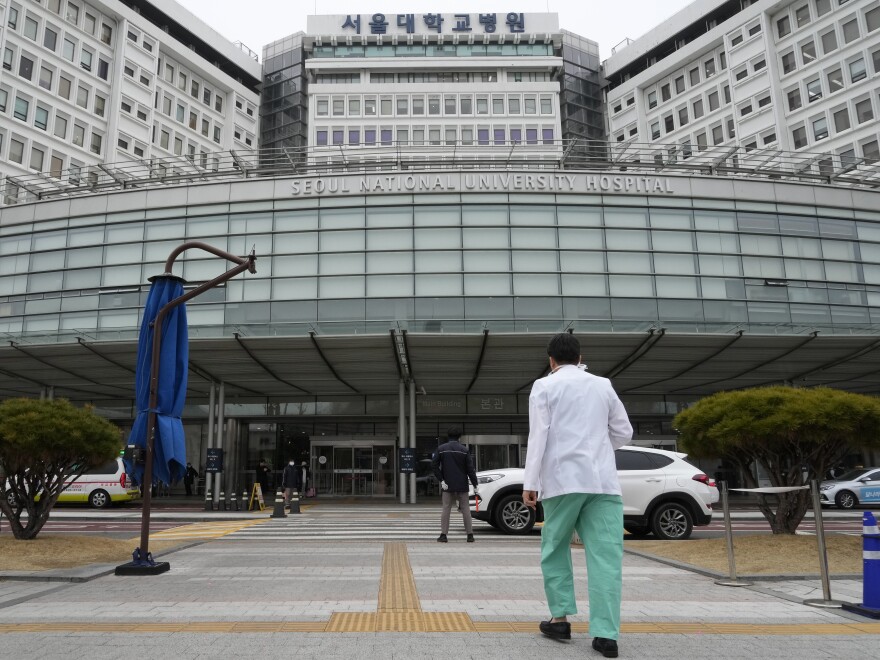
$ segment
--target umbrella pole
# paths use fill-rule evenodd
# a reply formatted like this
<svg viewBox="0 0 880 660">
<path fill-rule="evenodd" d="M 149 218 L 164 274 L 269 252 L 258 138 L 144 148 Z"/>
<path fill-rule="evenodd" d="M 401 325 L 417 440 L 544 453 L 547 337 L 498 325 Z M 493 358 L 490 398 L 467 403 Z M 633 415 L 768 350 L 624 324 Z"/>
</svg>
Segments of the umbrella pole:
<svg viewBox="0 0 880 660">
<path fill-rule="evenodd" d="M 158 403 L 158 381 L 162 335 L 162 321 L 166 311 L 176 301 L 172 301 L 160 310 L 154 322 L 153 333 L 153 343 L 151 360 L 149 408 L 147 422 L 147 436 L 143 486 L 143 509 L 141 526 L 140 559 L 151 566 L 154 562 L 149 552 L 149 534 L 152 492 L 152 473 L 156 432 L 156 411 Z"/>
</svg>

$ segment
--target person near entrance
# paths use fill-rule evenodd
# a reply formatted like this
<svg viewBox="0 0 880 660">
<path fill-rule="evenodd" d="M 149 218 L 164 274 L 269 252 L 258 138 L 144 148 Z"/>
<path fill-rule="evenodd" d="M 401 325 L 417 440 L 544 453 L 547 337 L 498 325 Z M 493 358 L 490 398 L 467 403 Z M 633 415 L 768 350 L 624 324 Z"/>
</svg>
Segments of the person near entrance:
<svg viewBox="0 0 880 660">
<path fill-rule="evenodd" d="M 270 476 L 271 470 L 266 460 L 261 458 L 256 473 L 257 480 L 261 487 L 261 490 L 265 498 L 270 492 Z"/>
<path fill-rule="evenodd" d="M 292 493 L 295 491 L 300 492 L 301 490 L 302 478 L 300 469 L 296 464 L 295 460 L 290 459 L 288 465 L 284 468 L 282 476 L 282 487 L 284 490 L 284 500 L 285 506 L 289 505 Z"/>
<path fill-rule="evenodd" d="M 435 476 L 440 484 L 442 496 L 441 533 L 436 541 L 444 543 L 448 542 L 448 532 L 452 505 L 457 504 L 462 515 L 467 535 L 467 542 L 472 543 L 474 539 L 468 494 L 469 490 L 468 481 L 473 485 L 475 495 L 478 494 L 478 483 L 472 458 L 467 448 L 459 442 L 462 432 L 458 427 L 452 427 L 447 430 L 448 441 L 441 445 L 431 459 Z"/>
<path fill-rule="evenodd" d="M 189 461 L 187 464 L 183 479 L 186 493 L 187 496 L 191 496 L 194 482 L 199 476 L 198 472 L 197 472 Z"/>
<path fill-rule="evenodd" d="M 523 501 L 529 508 L 535 508 L 540 494 L 545 519 L 541 537 L 541 566 L 551 619 L 540 623 L 540 632 L 554 640 L 571 639 L 571 627 L 566 617 L 577 613 L 570 547 L 573 531 L 577 531 L 584 544 L 588 574 L 590 631 L 593 648 L 607 657 L 617 657 L 622 584 L 623 538 L 623 507 L 614 451 L 632 441 L 632 428 L 624 408 L 608 379 L 595 376 L 579 368 L 581 357 L 579 340 L 568 332 L 552 337 L 547 349 L 551 373 L 533 384 L 529 400 L 529 437 L 524 479 Z"/>
</svg>

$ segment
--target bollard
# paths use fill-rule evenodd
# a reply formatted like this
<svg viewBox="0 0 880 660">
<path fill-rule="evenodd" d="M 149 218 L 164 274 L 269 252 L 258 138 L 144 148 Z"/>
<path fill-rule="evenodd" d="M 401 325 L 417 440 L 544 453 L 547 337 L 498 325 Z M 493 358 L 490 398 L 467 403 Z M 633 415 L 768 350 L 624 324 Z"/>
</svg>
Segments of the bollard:
<svg viewBox="0 0 880 660">
<path fill-rule="evenodd" d="M 300 508 L 300 496 L 297 490 L 292 491 L 291 499 L 289 504 L 290 514 L 297 514 L 301 513 Z"/>
<path fill-rule="evenodd" d="M 230 504 L 229 511 L 239 511 L 239 504 L 236 495 L 232 490 L 230 498 Z"/>
<path fill-rule="evenodd" d="M 241 498 L 241 506 L 243 511 L 249 511 L 250 509 L 248 505 L 248 495 L 247 490 L 243 490 Z"/>
<path fill-rule="evenodd" d="M 824 528 L 818 482 L 817 480 L 811 480 L 811 487 L 813 508 L 820 568 L 820 574 L 823 591 L 823 599 L 806 599 L 802 603 L 807 606 L 834 609 L 838 609 L 843 606 L 843 602 L 832 599 L 831 593 Z"/>
<path fill-rule="evenodd" d="M 751 582 L 740 580 L 737 577 L 735 562 L 732 526 L 729 507 L 729 494 L 727 481 L 721 482 L 721 496 L 725 527 L 725 533 L 728 557 L 729 571 L 729 578 L 716 580 L 715 583 L 720 586 L 739 587 L 752 586 Z"/>
<path fill-rule="evenodd" d="M 859 604 L 844 603 L 843 609 L 871 618 L 880 619 L 880 531 L 873 513 L 865 511 L 863 515 L 863 602 Z"/>
<path fill-rule="evenodd" d="M 212 496 L 210 490 L 206 489 L 206 493 L 204 509 L 206 511 L 213 511 L 213 503 Z"/>
<path fill-rule="evenodd" d="M 226 511 L 227 509 L 225 496 L 225 492 L 221 490 L 218 505 L 218 511 Z"/>
<path fill-rule="evenodd" d="M 283 518 L 288 516 L 285 512 L 285 505 L 282 491 L 279 489 L 276 493 L 273 511 L 271 518 Z"/>
</svg>

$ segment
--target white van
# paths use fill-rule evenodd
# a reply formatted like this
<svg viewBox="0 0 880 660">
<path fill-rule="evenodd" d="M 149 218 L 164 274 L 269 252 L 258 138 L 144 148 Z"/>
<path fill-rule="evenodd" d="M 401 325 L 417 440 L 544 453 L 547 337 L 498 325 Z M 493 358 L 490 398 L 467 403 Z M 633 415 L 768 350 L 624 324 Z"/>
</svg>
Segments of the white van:
<svg viewBox="0 0 880 660">
<path fill-rule="evenodd" d="M 78 478 L 66 483 L 65 487 L 58 499 L 59 503 L 87 503 L 96 508 L 107 508 L 113 503 L 130 501 L 140 497 L 140 490 L 133 485 L 130 477 L 126 474 L 122 458 L 117 458 L 107 463 L 85 472 Z"/>
</svg>

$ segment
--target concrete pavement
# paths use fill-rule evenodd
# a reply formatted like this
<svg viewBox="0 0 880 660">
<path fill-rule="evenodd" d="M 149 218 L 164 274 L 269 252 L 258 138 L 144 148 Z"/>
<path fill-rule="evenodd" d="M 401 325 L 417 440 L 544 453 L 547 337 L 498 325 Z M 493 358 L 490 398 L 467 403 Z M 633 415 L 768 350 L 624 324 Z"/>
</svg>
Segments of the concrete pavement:
<svg viewBox="0 0 880 660">
<path fill-rule="evenodd" d="M 116 657 L 124 653 L 171 654 L 176 658 L 238 657 L 363 658 L 533 658 L 601 657 L 590 649 L 587 631 L 586 572 L 581 547 L 572 548 L 581 613 L 572 618 L 577 634 L 570 644 L 556 643 L 537 634 L 537 622 L 548 615 L 538 563 L 540 536 L 510 538 L 479 534 L 476 544 L 466 544 L 459 519 L 446 546 L 430 540 L 374 539 L 366 535 L 308 540 L 283 533 L 285 524 L 292 530 L 310 525 L 303 517 L 272 521 L 272 535 L 255 537 L 252 526 L 168 555 L 173 570 L 160 576 L 139 578 L 102 577 L 83 584 L 41 584 L 0 581 L 0 655 L 25 658 Z M 817 658 L 874 655 L 880 638 L 880 624 L 851 614 L 807 607 L 799 601 L 818 586 L 808 581 L 766 581 L 744 590 L 719 587 L 709 578 L 629 554 L 625 557 L 621 657 L 680 658 Z M 834 597 L 859 599 L 860 581 L 834 581 Z M 344 531 L 352 518 L 327 512 L 327 519 Z"/>
</svg>

